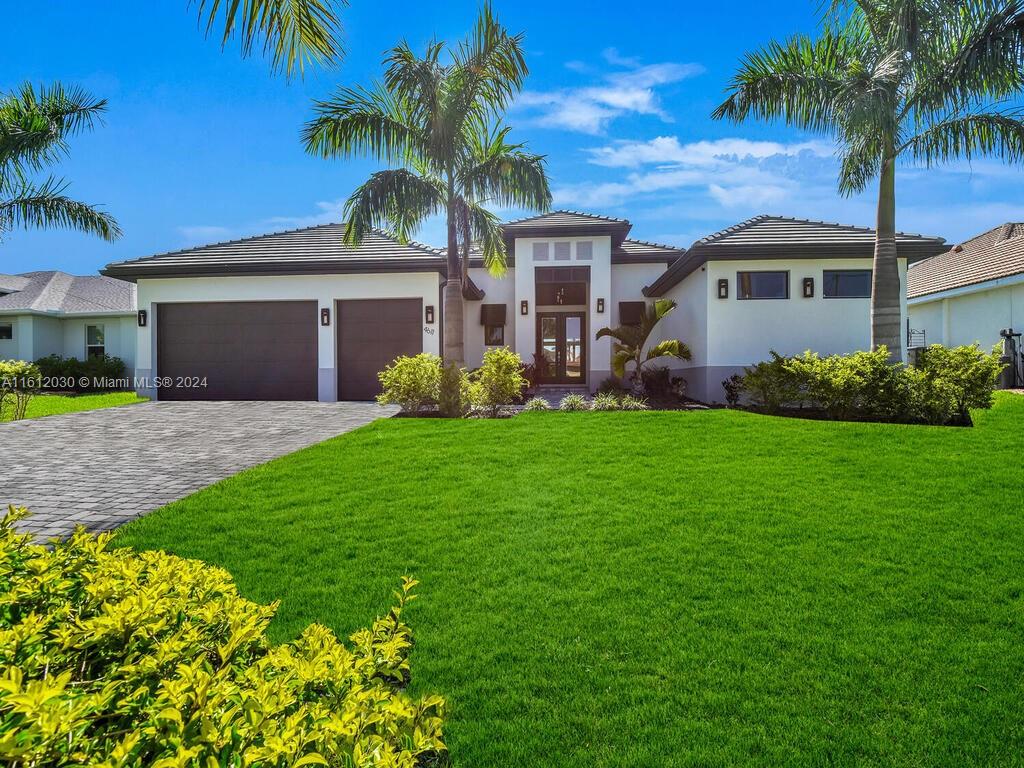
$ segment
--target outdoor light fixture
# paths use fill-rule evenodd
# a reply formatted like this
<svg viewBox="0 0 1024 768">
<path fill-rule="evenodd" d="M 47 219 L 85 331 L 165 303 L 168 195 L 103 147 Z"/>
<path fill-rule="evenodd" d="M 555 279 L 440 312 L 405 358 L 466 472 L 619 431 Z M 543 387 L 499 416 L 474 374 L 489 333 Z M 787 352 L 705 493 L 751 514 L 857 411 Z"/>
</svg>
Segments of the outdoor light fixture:
<svg viewBox="0 0 1024 768">
<path fill-rule="evenodd" d="M 425 308 L 425 322 L 428 324 L 433 324 L 435 315 L 434 314 L 434 305 L 427 305 Z"/>
<path fill-rule="evenodd" d="M 803 298 L 810 298 L 814 297 L 814 279 L 811 277 L 804 278 L 802 283 L 803 289 Z"/>
<path fill-rule="evenodd" d="M 528 301 L 523 299 L 520 304 L 520 309 L 521 315 L 529 315 Z"/>
<path fill-rule="evenodd" d="M 147 310 L 138 310 L 137 317 L 139 327 L 146 327 L 148 314 Z"/>
<path fill-rule="evenodd" d="M 321 308 L 320 313 L 320 318 L 321 326 L 325 326 L 325 327 L 330 325 L 330 308 Z"/>
<path fill-rule="evenodd" d="M 729 283 L 728 279 L 718 279 L 718 299 L 727 299 L 729 294 Z"/>
<path fill-rule="evenodd" d="M 605 309 L 605 300 L 602 298 L 598 298 L 596 303 L 597 309 L 597 313 L 604 313 Z"/>
</svg>

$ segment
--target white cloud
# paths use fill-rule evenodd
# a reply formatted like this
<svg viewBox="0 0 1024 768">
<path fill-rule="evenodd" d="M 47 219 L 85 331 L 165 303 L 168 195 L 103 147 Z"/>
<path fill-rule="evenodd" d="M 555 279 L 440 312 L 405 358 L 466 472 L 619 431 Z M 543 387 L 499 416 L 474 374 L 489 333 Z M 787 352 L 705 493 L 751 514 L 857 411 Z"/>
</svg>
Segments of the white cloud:
<svg viewBox="0 0 1024 768">
<path fill-rule="evenodd" d="M 341 198 L 331 201 L 320 201 L 315 203 L 316 212 L 301 216 L 276 216 L 265 219 L 260 223 L 264 226 L 279 229 L 298 229 L 342 221 L 342 213 L 345 200 Z"/>
<path fill-rule="evenodd" d="M 608 146 L 586 150 L 591 157 L 590 163 L 608 167 L 635 167 L 648 164 L 682 164 L 702 167 L 715 166 L 746 158 L 763 159 L 778 155 L 797 155 L 805 151 L 819 157 L 831 157 L 834 152 L 832 145 L 826 142 L 814 140 L 790 144 L 766 141 L 756 141 L 739 138 L 728 138 L 682 144 L 676 136 L 662 136 L 646 141 L 618 141 Z"/>
<path fill-rule="evenodd" d="M 552 91 L 525 91 L 519 97 L 516 105 L 535 114 L 535 121 L 538 125 L 600 135 L 615 118 L 628 114 L 654 115 L 666 122 L 672 122 L 672 117 L 662 109 L 660 99 L 654 88 L 675 83 L 702 73 L 705 69 L 699 64 L 669 62 L 643 65 L 636 59 L 621 56 L 615 49 L 608 48 L 602 53 L 606 61 L 618 69 L 602 76 L 600 83 L 583 87 L 560 89 Z M 568 62 L 567 67 L 576 72 L 585 73 L 588 69 L 580 62 Z"/>
<path fill-rule="evenodd" d="M 211 225 L 188 225 L 178 227 L 178 231 L 187 245 L 197 245 L 228 240 L 234 238 L 234 230 L 227 227 Z"/>
</svg>

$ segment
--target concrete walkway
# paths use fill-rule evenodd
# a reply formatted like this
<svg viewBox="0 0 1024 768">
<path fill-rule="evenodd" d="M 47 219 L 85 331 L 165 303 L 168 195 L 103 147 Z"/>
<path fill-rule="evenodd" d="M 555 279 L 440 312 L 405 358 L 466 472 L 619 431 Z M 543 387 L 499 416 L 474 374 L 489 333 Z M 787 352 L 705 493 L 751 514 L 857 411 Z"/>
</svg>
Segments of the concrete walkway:
<svg viewBox="0 0 1024 768">
<path fill-rule="evenodd" d="M 169 402 L 132 405 L 0 424 L 0 510 L 8 504 L 28 507 L 34 514 L 18 526 L 41 537 L 66 536 L 80 523 L 93 531 L 108 530 L 246 469 L 397 413 L 397 408 L 365 403 L 259 402 Z"/>
</svg>

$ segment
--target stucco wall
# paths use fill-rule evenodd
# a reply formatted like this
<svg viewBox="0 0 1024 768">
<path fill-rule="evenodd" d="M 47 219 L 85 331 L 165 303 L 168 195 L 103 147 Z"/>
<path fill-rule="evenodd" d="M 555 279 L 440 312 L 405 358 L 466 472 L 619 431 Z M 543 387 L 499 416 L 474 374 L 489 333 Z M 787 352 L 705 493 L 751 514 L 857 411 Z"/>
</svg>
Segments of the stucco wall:
<svg viewBox="0 0 1024 768">
<path fill-rule="evenodd" d="M 318 391 L 320 401 L 335 401 L 337 396 L 337 378 L 335 366 L 336 336 L 334 301 L 343 299 L 420 298 L 425 306 L 435 306 L 435 321 L 432 325 L 423 324 L 423 351 L 439 355 L 441 327 L 439 285 L 439 275 L 433 272 L 411 273 L 380 273 L 333 275 L 248 277 L 171 278 L 138 281 L 138 307 L 149 312 L 149 325 L 136 331 L 137 347 L 136 370 L 139 377 L 150 378 L 159 374 L 159 363 L 154 358 L 157 323 L 155 305 L 164 302 L 315 300 L 319 309 L 331 309 L 331 326 L 318 326 Z M 155 392 L 139 390 L 152 397 Z"/>
<path fill-rule="evenodd" d="M 503 277 L 491 276 L 486 269 L 470 269 L 470 276 L 476 285 L 486 293 L 483 301 L 466 301 L 464 310 L 465 348 L 466 366 L 471 369 L 481 366 L 484 349 L 484 328 L 480 321 L 482 304 L 506 304 L 506 324 L 504 330 L 504 344 L 511 349 L 516 349 L 516 315 L 518 311 L 518 303 L 515 296 L 515 284 L 514 269 L 509 269 Z"/>
<path fill-rule="evenodd" d="M 136 319 L 133 313 L 129 316 L 89 316 L 53 317 L 42 315 L 25 315 L 3 318 L 3 322 L 14 322 L 14 340 L 0 342 L 0 359 L 16 358 L 32 361 L 54 354 L 69 358 L 86 359 L 86 325 L 103 324 L 105 331 L 105 350 L 108 355 L 119 357 L 125 362 L 128 376 L 132 375 L 134 367 L 136 338 Z"/>
<path fill-rule="evenodd" d="M 925 331 L 927 344 L 939 343 L 949 346 L 978 343 L 987 349 L 1000 342 L 999 331 L 1010 326 L 1019 331 L 1024 327 L 1024 278 L 1022 281 L 909 304 L 909 315 L 912 328 Z"/>
</svg>

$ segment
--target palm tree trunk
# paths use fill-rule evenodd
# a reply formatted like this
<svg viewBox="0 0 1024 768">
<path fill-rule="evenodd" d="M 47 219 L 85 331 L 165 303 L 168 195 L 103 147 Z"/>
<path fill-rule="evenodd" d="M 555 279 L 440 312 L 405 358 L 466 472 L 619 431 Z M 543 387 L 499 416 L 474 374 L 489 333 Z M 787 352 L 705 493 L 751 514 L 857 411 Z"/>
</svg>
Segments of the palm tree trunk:
<svg viewBox="0 0 1024 768">
<path fill-rule="evenodd" d="M 443 356 L 446 363 L 453 363 L 460 368 L 465 366 L 464 351 L 463 299 L 457 228 L 458 214 L 454 199 L 454 195 L 450 195 L 447 210 L 447 279 L 444 290 L 444 345 Z"/>
<path fill-rule="evenodd" d="M 890 154 L 883 162 L 880 177 L 873 270 L 871 309 L 871 344 L 873 351 L 883 345 L 888 348 L 890 360 L 894 362 L 902 362 L 901 327 L 901 291 L 895 235 L 895 160 Z"/>
</svg>

